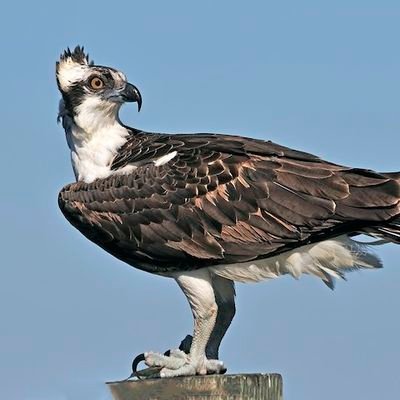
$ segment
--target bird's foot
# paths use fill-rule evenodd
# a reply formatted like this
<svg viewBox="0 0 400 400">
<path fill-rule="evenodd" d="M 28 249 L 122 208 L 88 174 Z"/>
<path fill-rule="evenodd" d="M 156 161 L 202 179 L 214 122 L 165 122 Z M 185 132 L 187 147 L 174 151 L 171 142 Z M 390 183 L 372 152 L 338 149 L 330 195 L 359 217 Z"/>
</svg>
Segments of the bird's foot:
<svg viewBox="0 0 400 400">
<path fill-rule="evenodd" d="M 168 355 L 155 352 L 149 352 L 143 353 L 136 357 L 132 365 L 132 374 L 128 379 L 135 377 L 140 379 L 185 376 L 201 375 L 220 374 L 224 374 L 226 369 L 222 361 L 218 360 L 208 359 L 204 357 L 200 357 L 199 359 L 191 359 L 190 355 L 189 355 L 179 349 L 167 351 Z M 138 364 L 143 361 L 149 368 L 137 371 Z"/>
<path fill-rule="evenodd" d="M 204 357 L 200 357 L 199 359 L 192 359 L 189 355 L 182 351 L 177 349 L 178 350 L 171 350 L 169 356 L 164 355 L 152 352 L 144 353 L 144 360 L 147 366 L 151 368 L 155 367 L 159 368 L 158 374 L 160 378 L 167 377 L 188 376 L 199 375 L 218 374 L 222 374 L 226 372 L 226 369 L 222 361 L 218 360 L 209 360 Z"/>
<path fill-rule="evenodd" d="M 149 378 L 184 376 L 222 374 L 226 373 L 226 368 L 221 360 L 213 359 L 208 359 L 204 357 L 199 360 L 191 360 L 189 355 L 192 342 L 192 335 L 187 335 L 182 341 L 178 349 L 167 351 L 163 354 L 155 352 L 148 352 L 140 354 L 133 360 L 132 367 L 132 374 L 128 379 L 135 377 L 140 379 Z M 149 368 L 137 371 L 138 364 L 143 361 Z"/>
</svg>

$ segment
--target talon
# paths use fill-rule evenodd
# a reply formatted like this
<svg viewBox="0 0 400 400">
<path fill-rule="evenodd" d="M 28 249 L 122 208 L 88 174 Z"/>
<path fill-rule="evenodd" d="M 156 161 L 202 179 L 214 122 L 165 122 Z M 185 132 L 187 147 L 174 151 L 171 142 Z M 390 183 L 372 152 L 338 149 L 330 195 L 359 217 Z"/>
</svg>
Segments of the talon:
<svg viewBox="0 0 400 400">
<path fill-rule="evenodd" d="M 137 368 L 140 363 L 140 362 L 145 361 L 145 355 L 146 354 L 142 353 L 135 357 L 135 358 L 132 363 L 132 373 L 130 377 L 127 379 L 129 379 L 135 376 L 139 376 L 136 374 L 138 373 Z"/>
<path fill-rule="evenodd" d="M 123 381 L 127 381 L 131 379 L 136 377 L 140 380 L 148 378 L 158 378 L 160 377 L 159 373 L 161 369 L 161 367 L 155 367 L 145 368 L 139 371 L 137 370 L 138 366 L 141 362 L 145 361 L 146 355 L 149 353 L 142 353 L 135 357 L 135 358 L 132 363 L 132 372 L 130 376 Z"/>
<path fill-rule="evenodd" d="M 186 335 L 186 336 L 181 342 L 178 348 L 180 350 L 189 355 L 192 342 L 193 337 L 190 335 Z M 164 353 L 165 356 L 169 356 L 171 355 L 171 351 L 170 349 L 165 352 Z"/>
<path fill-rule="evenodd" d="M 181 342 L 180 347 L 179 345 L 179 350 L 183 351 L 187 354 L 188 354 L 190 353 L 190 349 L 192 344 L 193 337 L 191 335 L 187 335 Z"/>
<path fill-rule="evenodd" d="M 210 359 L 206 361 L 206 365 L 207 373 L 208 375 L 219 374 L 224 374 L 227 372 L 227 368 L 225 367 L 223 362 L 219 360 L 214 359 Z"/>
<path fill-rule="evenodd" d="M 193 337 L 191 335 L 187 335 L 181 342 L 178 348 L 180 350 L 189 355 L 192 342 Z M 171 355 L 171 348 L 163 353 L 164 355 L 165 356 L 170 357 Z"/>
<path fill-rule="evenodd" d="M 141 379 L 170 377 L 183 376 L 222 374 L 226 373 L 226 368 L 221 360 L 215 359 L 207 359 L 205 355 L 201 355 L 193 358 L 188 353 L 192 341 L 192 337 L 188 335 L 181 343 L 180 349 L 175 349 L 169 350 L 164 353 L 150 352 L 144 352 L 135 357 L 132 363 L 132 374 L 126 379 L 136 378 Z M 149 367 L 138 371 L 138 367 L 142 361 Z"/>
</svg>

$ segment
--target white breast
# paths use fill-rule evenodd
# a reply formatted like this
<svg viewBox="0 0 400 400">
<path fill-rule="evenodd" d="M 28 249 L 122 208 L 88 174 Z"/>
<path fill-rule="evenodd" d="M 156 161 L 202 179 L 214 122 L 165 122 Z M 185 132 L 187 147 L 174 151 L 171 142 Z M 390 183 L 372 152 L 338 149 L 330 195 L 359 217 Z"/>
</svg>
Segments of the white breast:
<svg viewBox="0 0 400 400">
<path fill-rule="evenodd" d="M 105 126 L 96 131 L 95 134 L 89 135 L 76 125 L 73 125 L 67 134 L 67 138 L 71 151 L 71 160 L 77 181 L 82 181 L 89 183 L 99 178 L 105 178 L 114 173 L 127 173 L 136 168 L 133 164 L 117 171 L 112 171 L 110 167 L 113 159 L 117 153 L 119 148 L 124 144 L 129 133 L 127 129 L 116 122 L 114 124 Z"/>
</svg>

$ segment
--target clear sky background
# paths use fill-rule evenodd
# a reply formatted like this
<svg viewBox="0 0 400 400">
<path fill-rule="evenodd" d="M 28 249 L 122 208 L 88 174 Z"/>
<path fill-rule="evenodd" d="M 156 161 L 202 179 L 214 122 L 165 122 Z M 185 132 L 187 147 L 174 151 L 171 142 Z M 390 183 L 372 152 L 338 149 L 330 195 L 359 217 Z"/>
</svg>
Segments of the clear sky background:
<svg viewBox="0 0 400 400">
<path fill-rule="evenodd" d="M 339 0 L 334 2 L 312 1 L 128 1 L 124 2 L 98 1 L 31 2 L 14 0 L 3 3 L 0 18 L 1 127 L 0 288 L 0 398 L 10 400 L 109 400 L 104 382 L 127 377 L 133 356 L 145 350 L 165 350 L 176 345 L 192 328 L 192 318 L 186 300 L 174 281 L 146 274 L 121 263 L 88 241 L 66 222 L 57 207 L 58 190 L 73 179 L 64 132 L 56 123 L 59 96 L 54 77 L 55 61 L 66 46 L 84 45 L 97 63 L 122 69 L 143 94 L 143 110 L 138 115 L 135 104 L 124 107 L 121 118 L 127 124 L 147 130 L 171 132 L 215 132 L 232 133 L 267 139 L 317 154 L 337 163 L 381 170 L 400 170 L 400 51 L 400 5 L 398 1 Z M 348 274 L 348 282 L 339 282 L 333 293 L 318 279 L 303 278 L 299 281 L 286 277 L 273 281 L 237 287 L 237 315 L 223 343 L 221 355 L 231 372 L 280 372 L 283 376 L 287 400 L 390 399 L 399 398 L 400 330 L 400 246 L 387 245 L 378 249 L 386 267 L 382 270 Z"/>
</svg>

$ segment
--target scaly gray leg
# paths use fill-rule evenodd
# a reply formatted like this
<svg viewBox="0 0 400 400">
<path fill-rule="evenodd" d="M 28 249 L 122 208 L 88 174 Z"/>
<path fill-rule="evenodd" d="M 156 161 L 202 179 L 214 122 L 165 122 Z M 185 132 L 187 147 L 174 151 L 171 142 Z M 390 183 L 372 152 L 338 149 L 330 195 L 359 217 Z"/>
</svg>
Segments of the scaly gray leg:
<svg viewBox="0 0 400 400">
<path fill-rule="evenodd" d="M 186 354 L 182 351 L 177 350 L 171 351 L 171 355 L 167 356 L 157 353 L 144 353 L 145 363 L 150 367 L 160 367 L 159 377 L 168 377 L 190 375 L 204 375 L 210 373 L 218 373 L 224 370 L 223 363 L 217 360 L 208 360 L 206 356 L 206 347 L 214 329 L 217 318 L 218 308 L 216 297 L 223 296 L 224 291 L 221 289 L 216 296 L 214 292 L 213 279 L 207 269 L 195 270 L 176 274 L 175 279 L 188 299 L 194 318 L 194 329 L 193 338 L 189 354 Z M 218 347 L 223 335 L 224 331 L 221 337 L 221 332 L 217 333 L 213 342 L 218 352 Z M 217 289 L 221 286 L 217 284 Z"/>
<path fill-rule="evenodd" d="M 218 276 L 213 276 L 212 282 L 216 301 L 218 306 L 218 310 L 216 323 L 206 347 L 206 355 L 208 359 L 219 359 L 219 347 L 224 336 L 231 323 L 236 311 L 235 304 L 235 293 L 234 282 Z M 188 354 L 190 351 L 192 340 L 192 335 L 187 335 L 182 341 L 178 348 Z"/>
</svg>

